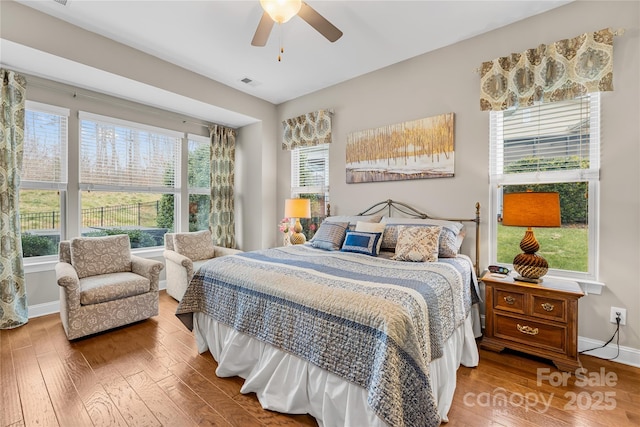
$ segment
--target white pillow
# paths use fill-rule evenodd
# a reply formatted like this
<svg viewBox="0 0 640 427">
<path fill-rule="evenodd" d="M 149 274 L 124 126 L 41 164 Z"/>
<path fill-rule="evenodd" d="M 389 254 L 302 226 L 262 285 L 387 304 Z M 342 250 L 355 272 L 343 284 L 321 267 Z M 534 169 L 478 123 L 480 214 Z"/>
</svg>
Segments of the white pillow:
<svg viewBox="0 0 640 427">
<path fill-rule="evenodd" d="M 385 228 L 385 224 L 381 223 L 371 222 L 357 221 L 356 224 L 355 231 L 358 232 L 381 233 L 381 235 L 378 241 L 376 248 L 376 254 L 377 256 L 380 252 Z"/>
<path fill-rule="evenodd" d="M 345 222 L 349 223 L 349 230 L 355 231 L 355 226 L 358 221 L 366 222 L 379 223 L 382 218 L 382 215 L 353 215 L 349 216 L 345 215 L 338 216 L 331 216 L 324 219 L 324 221 L 333 222 Z"/>
</svg>

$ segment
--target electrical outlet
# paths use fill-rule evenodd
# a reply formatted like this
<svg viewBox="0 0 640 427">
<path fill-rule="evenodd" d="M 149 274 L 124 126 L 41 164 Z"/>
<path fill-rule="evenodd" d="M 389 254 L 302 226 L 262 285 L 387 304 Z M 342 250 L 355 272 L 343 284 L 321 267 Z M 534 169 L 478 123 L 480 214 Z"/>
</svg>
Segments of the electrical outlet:
<svg viewBox="0 0 640 427">
<path fill-rule="evenodd" d="M 618 323 L 616 321 L 617 313 L 620 313 L 620 325 L 626 325 L 626 317 L 627 311 L 625 308 L 613 307 L 612 305 L 610 313 L 610 322 L 614 324 Z"/>
</svg>

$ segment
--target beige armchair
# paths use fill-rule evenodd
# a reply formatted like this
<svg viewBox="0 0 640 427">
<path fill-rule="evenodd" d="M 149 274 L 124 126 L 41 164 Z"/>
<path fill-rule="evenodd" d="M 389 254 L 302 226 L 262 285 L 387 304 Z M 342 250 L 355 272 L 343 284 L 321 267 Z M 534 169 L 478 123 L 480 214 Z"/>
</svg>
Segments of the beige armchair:
<svg viewBox="0 0 640 427">
<path fill-rule="evenodd" d="M 211 259 L 222 256 L 235 254 L 241 252 L 240 250 L 226 248 L 214 245 L 211 233 L 208 229 L 203 231 L 179 233 L 165 233 L 165 249 L 164 253 L 166 268 L 166 290 L 168 294 L 178 301 L 182 299 L 189 283 L 198 269 L 205 263 Z"/>
<path fill-rule="evenodd" d="M 164 267 L 162 262 L 141 258 L 131 254 L 129 235 L 116 235 L 103 237 L 83 237 L 59 242 L 59 261 L 55 267 L 57 282 L 60 288 L 60 315 L 65 332 L 69 340 L 74 339 L 149 318 L 158 314 L 158 291 L 159 273 Z"/>
</svg>

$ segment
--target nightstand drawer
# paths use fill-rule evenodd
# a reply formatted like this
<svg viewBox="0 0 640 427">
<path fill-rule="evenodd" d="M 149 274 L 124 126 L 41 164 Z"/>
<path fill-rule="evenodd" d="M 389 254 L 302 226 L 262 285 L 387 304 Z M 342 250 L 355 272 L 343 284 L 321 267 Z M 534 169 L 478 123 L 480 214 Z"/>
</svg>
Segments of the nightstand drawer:
<svg viewBox="0 0 640 427">
<path fill-rule="evenodd" d="M 547 324 L 530 320 L 529 318 L 519 318 L 502 315 L 498 313 L 494 313 L 494 336 L 500 338 L 520 343 L 528 346 L 544 348 L 555 352 L 566 353 L 567 332 L 566 327 Z"/>
<path fill-rule="evenodd" d="M 556 299 L 536 295 L 532 295 L 533 301 L 532 313 L 534 316 L 564 322 L 568 321 L 567 320 L 566 300 Z"/>
<path fill-rule="evenodd" d="M 494 308 L 497 309 L 509 311 L 524 314 L 524 306 L 525 297 L 523 293 L 514 292 L 509 290 L 495 289 L 495 296 L 493 304 Z"/>
</svg>

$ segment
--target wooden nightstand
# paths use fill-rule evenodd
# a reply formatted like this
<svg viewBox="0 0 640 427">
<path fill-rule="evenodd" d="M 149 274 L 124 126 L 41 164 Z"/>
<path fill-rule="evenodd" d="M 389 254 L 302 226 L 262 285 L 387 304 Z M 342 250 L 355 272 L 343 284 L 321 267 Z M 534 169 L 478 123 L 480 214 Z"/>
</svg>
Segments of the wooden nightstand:
<svg viewBox="0 0 640 427">
<path fill-rule="evenodd" d="M 481 348 L 498 352 L 508 348 L 549 359 L 561 370 L 572 372 L 581 367 L 577 350 L 577 337 L 578 299 L 585 295 L 576 281 L 545 279 L 539 284 L 516 281 L 510 276 L 503 278 L 496 277 L 487 272 L 481 279 L 485 286 L 485 333 L 480 344 Z"/>
</svg>

